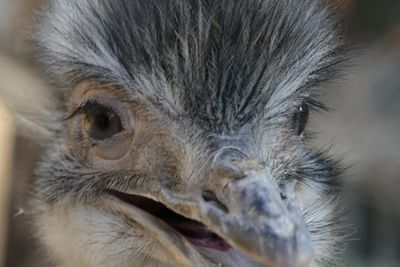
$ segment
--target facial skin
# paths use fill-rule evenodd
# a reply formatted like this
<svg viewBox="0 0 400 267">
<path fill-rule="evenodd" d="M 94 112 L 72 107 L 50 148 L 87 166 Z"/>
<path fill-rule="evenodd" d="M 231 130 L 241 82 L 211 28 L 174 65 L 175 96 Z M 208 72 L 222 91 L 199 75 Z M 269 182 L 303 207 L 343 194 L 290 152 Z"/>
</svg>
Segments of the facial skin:
<svg viewBox="0 0 400 267">
<path fill-rule="evenodd" d="M 48 119 L 53 131 L 44 155 L 36 171 L 32 203 L 37 234 L 49 251 L 55 263 L 61 266 L 246 266 L 301 267 L 328 261 L 339 241 L 340 224 L 333 226 L 338 215 L 340 183 L 337 162 L 311 148 L 306 129 L 309 112 L 321 106 L 314 98 L 313 86 L 329 78 L 340 59 L 337 55 L 341 47 L 332 31 L 334 25 L 328 12 L 311 1 L 239 1 L 142 1 L 51 1 L 42 18 L 38 35 L 41 55 L 56 86 L 61 90 L 59 101 L 65 107 L 52 113 L 58 122 Z"/>
</svg>

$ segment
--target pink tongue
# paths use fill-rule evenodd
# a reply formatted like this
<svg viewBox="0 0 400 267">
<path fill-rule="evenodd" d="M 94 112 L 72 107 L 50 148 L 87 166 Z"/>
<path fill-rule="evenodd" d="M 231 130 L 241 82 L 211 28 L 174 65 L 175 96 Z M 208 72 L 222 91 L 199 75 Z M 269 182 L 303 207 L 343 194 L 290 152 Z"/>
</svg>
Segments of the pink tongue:
<svg viewBox="0 0 400 267">
<path fill-rule="evenodd" d="M 189 238 L 189 241 L 194 245 L 200 247 L 208 248 L 217 250 L 222 251 L 227 251 L 232 248 L 231 247 L 231 246 L 223 240 L 219 238 L 215 239 L 193 239 Z"/>
<path fill-rule="evenodd" d="M 142 196 L 132 195 L 122 193 L 115 191 L 111 191 L 112 194 L 131 204 L 136 206 L 150 213 L 166 222 L 183 235 L 195 246 L 213 249 L 221 251 L 226 251 L 231 248 L 229 244 L 201 223 L 185 218 L 173 212 L 160 203 Z"/>
<path fill-rule="evenodd" d="M 221 251 L 226 251 L 230 249 L 230 245 L 217 235 L 203 225 L 193 221 L 187 221 L 183 222 L 179 221 L 169 222 L 171 226 L 172 226 L 186 237 L 195 246 L 213 249 Z"/>
</svg>

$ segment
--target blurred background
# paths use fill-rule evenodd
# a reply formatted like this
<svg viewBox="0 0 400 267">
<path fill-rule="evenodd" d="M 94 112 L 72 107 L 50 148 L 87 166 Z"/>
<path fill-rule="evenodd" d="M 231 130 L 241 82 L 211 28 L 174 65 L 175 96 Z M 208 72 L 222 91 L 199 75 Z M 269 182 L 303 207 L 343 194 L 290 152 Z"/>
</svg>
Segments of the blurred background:
<svg viewBox="0 0 400 267">
<path fill-rule="evenodd" d="M 356 44 L 360 51 L 345 71 L 342 78 L 327 85 L 336 88 L 323 98 L 335 112 L 313 115 L 313 128 L 320 133 L 318 141 L 321 145 L 332 144 L 337 155 L 345 155 L 345 161 L 352 166 L 346 178 L 346 186 L 349 197 L 348 203 L 354 233 L 344 256 L 344 265 L 353 267 L 384 266 L 382 267 L 400 266 L 400 0 L 330 0 L 339 6 L 338 11 L 344 18 L 345 33 L 350 43 Z M 21 212 L 29 189 L 25 184 L 31 175 L 35 160 L 40 156 L 40 147 L 23 132 L 16 130 L 9 111 L 23 106 L 25 112 L 33 112 L 50 99 L 46 97 L 47 88 L 38 78 L 37 69 L 32 58 L 32 47 L 26 40 L 33 22 L 33 13 L 42 0 L 0 0 L 0 254 L 0 266 L 15 267 L 45 266 L 29 229 L 29 219 Z"/>
</svg>

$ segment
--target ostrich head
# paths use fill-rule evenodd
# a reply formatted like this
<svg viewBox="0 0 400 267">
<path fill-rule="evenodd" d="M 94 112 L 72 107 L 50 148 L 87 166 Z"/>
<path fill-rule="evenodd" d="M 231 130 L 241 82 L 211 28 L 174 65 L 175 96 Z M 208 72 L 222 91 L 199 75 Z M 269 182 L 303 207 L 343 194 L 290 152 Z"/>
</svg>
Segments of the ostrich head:
<svg viewBox="0 0 400 267">
<path fill-rule="evenodd" d="M 323 107 L 315 99 L 317 85 L 332 77 L 341 58 L 341 39 L 334 33 L 335 24 L 330 13 L 317 2 L 309 0 L 217 0 L 106 0 L 52 0 L 43 11 L 36 36 L 40 57 L 45 67 L 47 77 L 57 92 L 59 109 L 52 111 L 48 123 L 51 133 L 46 151 L 36 171 L 32 204 L 37 234 L 56 263 L 61 266 L 244 266 L 297 267 L 329 261 L 336 250 L 338 241 L 338 197 L 340 189 L 337 164 L 323 153 L 311 147 L 306 129 L 309 111 Z"/>
</svg>

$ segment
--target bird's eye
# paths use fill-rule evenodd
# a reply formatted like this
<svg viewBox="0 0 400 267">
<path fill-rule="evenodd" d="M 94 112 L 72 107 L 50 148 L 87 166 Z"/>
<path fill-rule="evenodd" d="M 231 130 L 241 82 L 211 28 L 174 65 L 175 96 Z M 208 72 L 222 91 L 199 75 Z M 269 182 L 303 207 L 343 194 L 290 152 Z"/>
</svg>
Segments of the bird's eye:
<svg viewBox="0 0 400 267">
<path fill-rule="evenodd" d="M 84 111 L 84 127 L 88 135 L 92 138 L 96 140 L 104 140 L 110 138 L 115 135 L 119 133 L 123 130 L 121 120 L 117 113 L 110 108 L 95 102 L 88 102 L 86 107 Z"/>
<path fill-rule="evenodd" d="M 298 107 L 293 117 L 293 127 L 294 131 L 298 136 L 302 135 L 304 131 L 308 121 L 309 113 L 309 108 L 307 104 L 305 103 L 304 103 Z"/>
</svg>

